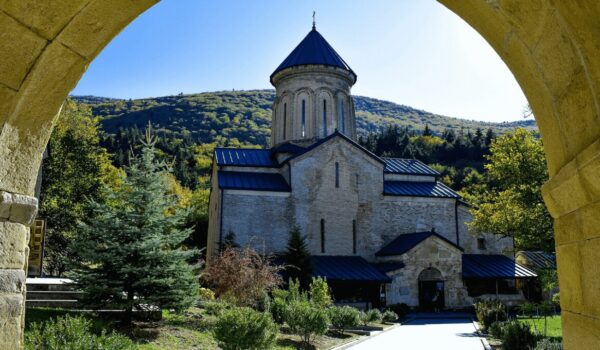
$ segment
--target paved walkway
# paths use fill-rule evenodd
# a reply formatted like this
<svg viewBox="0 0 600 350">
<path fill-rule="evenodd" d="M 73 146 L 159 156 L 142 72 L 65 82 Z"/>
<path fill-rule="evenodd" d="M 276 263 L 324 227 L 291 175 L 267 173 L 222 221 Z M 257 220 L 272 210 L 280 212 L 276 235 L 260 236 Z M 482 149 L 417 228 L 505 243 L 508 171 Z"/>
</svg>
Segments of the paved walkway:
<svg viewBox="0 0 600 350">
<path fill-rule="evenodd" d="M 471 319 L 451 318 L 427 318 L 425 319 L 416 319 L 379 335 L 370 338 L 349 348 L 352 350 L 397 350 L 439 350 L 444 349 L 455 350 L 484 350 L 484 347 L 480 339 L 475 332 L 476 331 Z"/>
</svg>

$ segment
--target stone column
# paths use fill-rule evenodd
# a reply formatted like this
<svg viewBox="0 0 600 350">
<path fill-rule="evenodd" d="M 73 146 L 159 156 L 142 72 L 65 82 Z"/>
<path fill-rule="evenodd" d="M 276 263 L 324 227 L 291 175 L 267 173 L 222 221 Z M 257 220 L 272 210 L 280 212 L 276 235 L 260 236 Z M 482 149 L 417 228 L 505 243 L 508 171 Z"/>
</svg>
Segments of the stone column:
<svg viewBox="0 0 600 350">
<path fill-rule="evenodd" d="M 36 216 L 38 205 L 37 199 L 33 197 L 0 191 L 0 323 L 0 349 L 20 349 L 23 344 L 23 335 L 25 299 L 26 287 L 25 283 L 28 252 L 29 228 Z"/>
</svg>

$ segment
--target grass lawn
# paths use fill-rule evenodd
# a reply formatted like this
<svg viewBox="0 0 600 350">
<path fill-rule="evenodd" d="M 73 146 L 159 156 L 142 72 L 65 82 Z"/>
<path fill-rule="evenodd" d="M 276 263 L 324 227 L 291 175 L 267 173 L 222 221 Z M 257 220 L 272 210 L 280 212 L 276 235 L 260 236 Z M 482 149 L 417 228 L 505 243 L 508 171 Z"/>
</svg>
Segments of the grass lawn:
<svg viewBox="0 0 600 350">
<path fill-rule="evenodd" d="M 126 331 L 121 330 L 113 321 L 106 320 L 92 313 L 85 313 L 78 311 L 62 309 L 38 308 L 27 308 L 26 313 L 26 334 L 30 328 L 32 322 L 43 322 L 56 317 L 66 315 L 84 315 L 92 321 L 94 333 L 105 329 L 109 332 L 118 330 L 124 333 L 136 342 L 141 350 L 185 350 L 190 349 L 217 350 L 218 346 L 210 331 L 211 324 L 216 320 L 216 316 L 206 315 L 203 309 L 193 307 L 181 315 L 163 312 L 163 320 L 156 322 L 135 322 L 133 328 Z M 329 349 L 343 344 L 359 337 L 351 334 L 338 335 L 332 331 L 325 335 L 317 337 L 314 343 L 316 349 Z M 282 327 L 277 343 L 276 350 L 292 350 L 301 348 L 300 336 L 289 334 L 286 328 Z"/>
<path fill-rule="evenodd" d="M 561 315 L 549 317 L 547 319 L 547 335 L 551 338 L 562 339 Z M 527 323 L 531 325 L 532 329 L 536 330 L 538 333 L 543 334 L 544 330 L 544 317 L 523 317 L 519 316 L 518 318 L 519 322 Z"/>
</svg>

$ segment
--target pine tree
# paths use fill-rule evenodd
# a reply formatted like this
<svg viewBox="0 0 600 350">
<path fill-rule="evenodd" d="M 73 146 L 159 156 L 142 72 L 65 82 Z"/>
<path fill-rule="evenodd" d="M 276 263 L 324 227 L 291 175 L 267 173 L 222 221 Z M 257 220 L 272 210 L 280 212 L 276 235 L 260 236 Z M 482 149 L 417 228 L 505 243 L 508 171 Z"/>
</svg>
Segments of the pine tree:
<svg viewBox="0 0 600 350">
<path fill-rule="evenodd" d="M 310 252 L 309 251 L 306 242 L 306 237 L 301 235 L 299 228 L 296 225 L 290 232 L 290 234 L 286 249 L 283 255 L 283 258 L 286 265 L 287 278 L 299 280 L 301 285 L 306 288 L 310 284 L 313 269 Z"/>
<path fill-rule="evenodd" d="M 177 199 L 168 194 L 167 167 L 156 160 L 154 146 L 156 141 L 148 127 L 140 156 L 131 156 L 127 178 L 119 189 L 108 189 L 108 200 L 104 203 L 92 202 L 94 216 L 82 223 L 76 247 L 80 258 L 72 262 L 72 277 L 84 293 L 84 302 L 94 308 L 116 307 L 125 311 L 124 324 L 131 324 L 133 309 L 145 309 L 150 306 L 183 310 L 192 305 L 198 288 L 198 279 L 196 268 L 190 264 L 199 251 L 183 249 L 182 243 L 191 233 L 193 229 L 181 229 L 187 213 L 175 208 Z"/>
</svg>

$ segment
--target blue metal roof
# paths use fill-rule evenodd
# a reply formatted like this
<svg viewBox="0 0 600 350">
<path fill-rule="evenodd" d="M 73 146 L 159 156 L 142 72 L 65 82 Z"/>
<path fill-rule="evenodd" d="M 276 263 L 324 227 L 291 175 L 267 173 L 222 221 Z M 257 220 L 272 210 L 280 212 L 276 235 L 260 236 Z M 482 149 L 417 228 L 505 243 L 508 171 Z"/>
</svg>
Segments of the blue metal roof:
<svg viewBox="0 0 600 350">
<path fill-rule="evenodd" d="M 276 69 L 271 75 L 271 81 L 275 74 L 287 68 L 295 66 L 315 64 L 316 65 L 323 65 L 337 67 L 350 71 L 356 78 L 356 75 L 349 66 L 316 29 L 313 28 L 309 33 L 287 57 Z"/>
<path fill-rule="evenodd" d="M 392 279 L 380 271 L 373 265 L 367 262 L 364 258 L 357 256 L 313 256 L 313 275 L 320 276 L 332 281 L 364 281 L 386 283 L 390 283 Z"/>
<path fill-rule="evenodd" d="M 278 174 L 270 173 L 244 172 L 222 171 L 218 171 L 217 175 L 218 179 L 219 188 L 224 189 L 254 190 L 257 191 L 272 191 L 287 192 L 291 191 L 290 187 L 282 175 Z"/>
<path fill-rule="evenodd" d="M 384 181 L 384 195 L 403 196 L 430 197 L 453 198 L 458 199 L 462 198 L 458 194 L 441 182 L 423 182 L 401 181 Z"/>
<path fill-rule="evenodd" d="M 387 273 L 393 271 L 404 268 L 405 266 L 406 265 L 402 262 L 385 262 L 381 263 L 376 263 L 375 265 L 378 270 L 383 273 Z"/>
<path fill-rule="evenodd" d="M 537 277 L 536 273 L 518 264 L 510 258 L 504 255 L 463 254 L 462 258 L 463 278 L 468 279 L 497 278 L 528 278 Z"/>
<path fill-rule="evenodd" d="M 265 149 L 219 148 L 215 148 L 215 154 L 217 165 L 224 166 L 237 166 L 260 167 L 273 167 L 277 165 L 271 157 L 271 151 Z"/>
<path fill-rule="evenodd" d="M 431 236 L 435 236 L 439 238 L 460 250 L 464 250 L 455 244 L 455 243 L 436 233 L 431 231 L 426 232 L 422 232 L 406 234 L 402 234 L 393 240 L 381 249 L 374 255 L 379 256 L 389 256 L 400 255 L 405 253 L 423 241 Z"/>
<path fill-rule="evenodd" d="M 555 253 L 552 253 L 540 251 L 519 251 L 516 255 L 518 259 L 520 257 L 524 259 L 524 261 L 518 260 L 530 267 L 536 269 L 556 269 L 556 258 Z"/>
<path fill-rule="evenodd" d="M 413 159 L 389 158 L 383 158 L 386 164 L 384 171 L 386 173 L 398 174 L 419 175 L 439 176 L 441 174 L 429 167 L 419 160 Z"/>
</svg>

